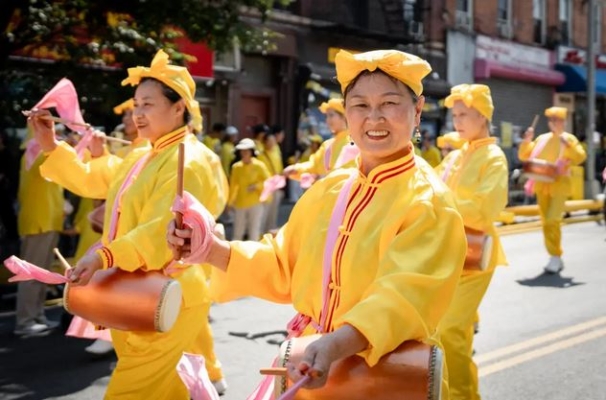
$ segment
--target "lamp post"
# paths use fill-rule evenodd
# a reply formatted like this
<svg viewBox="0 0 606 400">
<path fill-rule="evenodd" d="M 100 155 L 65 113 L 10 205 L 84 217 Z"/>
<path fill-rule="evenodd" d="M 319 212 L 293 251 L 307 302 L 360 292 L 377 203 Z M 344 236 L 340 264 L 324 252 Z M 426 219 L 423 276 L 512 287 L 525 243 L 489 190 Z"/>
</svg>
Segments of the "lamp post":
<svg viewBox="0 0 606 400">
<path fill-rule="evenodd" d="M 595 116 L 596 84 L 595 80 L 596 56 L 596 45 L 597 25 L 600 20 L 599 15 L 601 11 L 601 4 L 597 4 L 596 0 L 588 0 L 587 16 L 588 30 L 587 60 L 587 113 L 586 136 L 587 149 L 586 174 L 586 180 L 588 187 L 588 193 L 591 199 L 595 198 L 595 148 L 594 144 Z"/>
</svg>

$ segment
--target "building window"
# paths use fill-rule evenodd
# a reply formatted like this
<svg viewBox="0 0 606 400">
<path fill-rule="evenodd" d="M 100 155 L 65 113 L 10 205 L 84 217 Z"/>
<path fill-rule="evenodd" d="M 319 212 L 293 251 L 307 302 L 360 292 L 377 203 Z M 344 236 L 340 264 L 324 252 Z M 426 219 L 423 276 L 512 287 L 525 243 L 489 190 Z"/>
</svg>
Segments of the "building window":
<svg viewBox="0 0 606 400">
<path fill-rule="evenodd" d="M 499 35 L 506 38 L 511 38 L 512 34 L 511 23 L 511 0 L 498 0 L 497 19 L 497 26 Z"/>
<path fill-rule="evenodd" d="M 534 33 L 533 37 L 535 43 L 541 44 L 545 44 L 545 0 L 533 0 L 533 23 Z"/>
<path fill-rule="evenodd" d="M 473 12 L 473 0 L 457 0 L 456 5 L 455 17 L 456 19 L 456 27 L 472 30 Z"/>
<path fill-rule="evenodd" d="M 560 44 L 565 45 L 570 45 L 571 40 L 572 24 L 572 17 L 573 19 L 572 10 L 572 0 L 559 0 L 559 20 L 560 40 Z"/>
</svg>

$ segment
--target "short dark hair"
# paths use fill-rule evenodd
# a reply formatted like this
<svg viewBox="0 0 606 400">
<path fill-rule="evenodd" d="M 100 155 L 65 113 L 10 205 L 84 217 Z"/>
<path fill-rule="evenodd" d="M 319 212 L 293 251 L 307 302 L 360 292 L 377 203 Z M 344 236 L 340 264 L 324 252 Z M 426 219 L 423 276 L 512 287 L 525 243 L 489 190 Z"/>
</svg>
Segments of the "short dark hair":
<svg viewBox="0 0 606 400">
<path fill-rule="evenodd" d="M 171 104 L 174 104 L 183 98 L 173 89 L 161 81 L 155 78 L 150 77 L 146 77 L 142 79 L 139 84 L 148 81 L 155 81 L 161 85 L 163 95 L 169 100 Z M 183 117 L 185 126 L 190 120 L 191 116 L 186 106 Z"/>
<path fill-rule="evenodd" d="M 270 132 L 270 130 L 268 126 L 264 124 L 259 124 L 255 125 L 251 128 L 254 135 L 256 136 L 262 133 L 266 133 L 265 134 Z"/>
<path fill-rule="evenodd" d="M 222 123 L 214 123 L 212 126 L 212 131 L 215 132 L 221 132 L 226 130 L 226 125 Z"/>
<path fill-rule="evenodd" d="M 347 95 L 355 85 L 362 76 L 369 76 L 375 74 L 382 74 L 389 78 L 395 83 L 399 82 L 403 84 L 406 88 L 411 96 L 414 105 L 416 104 L 419 98 L 410 87 L 401 81 L 388 74 L 384 71 L 380 69 L 376 69 L 375 71 L 364 70 L 355 77 L 347 86 L 343 92 L 344 106 L 346 99 L 345 101 Z"/>
<path fill-rule="evenodd" d="M 283 127 L 280 125 L 276 124 L 272 126 L 270 132 L 274 134 L 277 134 L 284 131 Z"/>
</svg>

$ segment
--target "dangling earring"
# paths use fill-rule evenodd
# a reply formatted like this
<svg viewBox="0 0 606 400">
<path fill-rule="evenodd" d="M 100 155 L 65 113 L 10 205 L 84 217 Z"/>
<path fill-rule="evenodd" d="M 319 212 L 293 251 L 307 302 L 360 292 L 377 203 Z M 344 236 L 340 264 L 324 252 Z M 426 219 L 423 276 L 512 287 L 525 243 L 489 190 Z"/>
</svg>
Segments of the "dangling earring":
<svg viewBox="0 0 606 400">
<path fill-rule="evenodd" d="M 416 143 L 420 142 L 421 138 L 421 134 L 419 126 L 418 125 L 415 129 L 414 136 L 413 134 L 413 139 Z"/>
<path fill-rule="evenodd" d="M 350 145 L 353 146 L 355 145 L 354 141 L 352 140 L 351 136 L 348 136 L 349 142 Z"/>
</svg>

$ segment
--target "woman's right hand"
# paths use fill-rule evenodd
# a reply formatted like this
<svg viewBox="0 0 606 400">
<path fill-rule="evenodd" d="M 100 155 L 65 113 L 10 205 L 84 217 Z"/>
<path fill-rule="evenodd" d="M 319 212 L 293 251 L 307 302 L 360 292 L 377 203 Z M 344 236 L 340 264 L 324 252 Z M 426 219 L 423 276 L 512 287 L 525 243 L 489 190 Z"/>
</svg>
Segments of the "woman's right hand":
<svg viewBox="0 0 606 400">
<path fill-rule="evenodd" d="M 51 152 L 57 147 L 58 143 L 55 133 L 54 121 L 40 117 L 52 115 L 48 110 L 35 110 L 37 109 L 31 111 L 30 115 L 28 117 L 28 122 L 34 133 L 35 138 L 40 145 L 43 152 Z"/>
<path fill-rule="evenodd" d="M 292 165 L 290 166 L 289 166 L 284 169 L 282 174 L 286 177 L 288 177 L 296 173 L 297 172 L 294 166 Z"/>
<path fill-rule="evenodd" d="M 534 128 L 530 127 L 525 131 L 524 136 L 524 140 L 525 142 L 529 142 L 533 140 L 534 136 Z"/>
<path fill-rule="evenodd" d="M 103 156 L 105 152 L 105 138 L 106 136 L 104 132 L 94 130 L 93 136 L 88 146 L 92 158 L 97 158 Z"/>
</svg>

